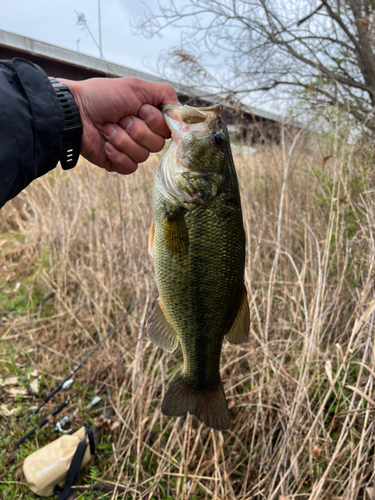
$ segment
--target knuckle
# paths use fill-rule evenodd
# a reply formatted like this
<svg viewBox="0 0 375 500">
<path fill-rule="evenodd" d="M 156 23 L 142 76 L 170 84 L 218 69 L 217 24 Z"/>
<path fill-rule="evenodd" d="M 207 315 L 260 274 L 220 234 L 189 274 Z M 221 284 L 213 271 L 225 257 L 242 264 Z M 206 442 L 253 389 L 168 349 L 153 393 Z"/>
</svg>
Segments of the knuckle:
<svg viewBox="0 0 375 500">
<path fill-rule="evenodd" d="M 123 150 L 126 145 L 127 139 L 126 134 L 127 133 L 122 130 L 117 130 L 108 140 L 108 142 L 113 145 L 112 146 L 118 150 Z"/>
<path fill-rule="evenodd" d="M 119 134 L 117 145 L 118 147 L 121 151 L 125 151 L 129 146 L 129 138 L 127 132 L 123 131 Z"/>
<path fill-rule="evenodd" d="M 164 84 L 165 86 L 165 91 L 168 98 L 172 98 L 177 101 L 176 91 L 175 90 L 172 85 L 168 84 Z"/>
<path fill-rule="evenodd" d="M 138 142 L 142 139 L 143 135 L 144 137 L 143 125 L 139 120 L 135 120 L 128 132 L 130 137 L 135 141 Z"/>
<path fill-rule="evenodd" d="M 168 93 L 174 93 L 174 88 L 172 87 L 173 86 L 167 83 L 163 83 L 163 85 L 165 89 Z"/>
</svg>

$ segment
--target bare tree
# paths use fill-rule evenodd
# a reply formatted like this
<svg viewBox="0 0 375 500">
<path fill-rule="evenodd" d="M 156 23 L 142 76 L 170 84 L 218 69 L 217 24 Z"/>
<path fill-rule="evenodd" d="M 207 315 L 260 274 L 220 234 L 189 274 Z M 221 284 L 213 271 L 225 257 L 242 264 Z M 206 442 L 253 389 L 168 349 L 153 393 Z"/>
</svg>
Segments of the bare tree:
<svg viewBox="0 0 375 500">
<path fill-rule="evenodd" d="M 224 91 L 240 96 L 267 91 L 276 92 L 279 96 L 291 93 L 314 107 L 332 105 L 349 112 L 361 123 L 365 122 L 370 129 L 375 130 L 375 118 L 371 117 L 375 104 L 375 0 L 187 0 L 178 4 L 173 0 L 169 0 L 169 5 L 159 7 L 158 13 L 147 11 L 144 18 L 134 25 L 135 31 L 149 37 L 164 33 L 172 26 L 182 28 L 181 47 L 172 49 L 161 57 L 164 73 L 168 76 L 178 68 L 179 76 L 196 85 L 206 85 L 211 89 L 219 87 Z M 225 62 L 221 59 L 219 73 L 209 71 L 206 64 L 208 55 L 225 54 Z"/>
</svg>

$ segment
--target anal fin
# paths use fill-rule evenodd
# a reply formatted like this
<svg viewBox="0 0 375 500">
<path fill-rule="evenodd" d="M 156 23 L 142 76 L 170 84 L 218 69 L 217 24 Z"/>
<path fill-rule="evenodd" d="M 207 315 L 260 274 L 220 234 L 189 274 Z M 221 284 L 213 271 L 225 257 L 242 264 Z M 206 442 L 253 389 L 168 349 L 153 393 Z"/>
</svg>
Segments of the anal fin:
<svg viewBox="0 0 375 500">
<path fill-rule="evenodd" d="M 226 340 L 233 344 L 240 344 L 248 340 L 250 324 L 250 313 L 248 301 L 247 296 L 247 291 L 245 285 L 244 287 L 239 307 L 237 314 L 229 331 L 225 336 Z"/>
<path fill-rule="evenodd" d="M 168 321 L 163 311 L 160 300 L 153 310 L 147 322 L 149 329 L 147 335 L 150 341 L 155 345 L 167 351 L 168 352 L 173 353 L 177 348 L 179 343 L 177 335 L 172 327 Z"/>
<path fill-rule="evenodd" d="M 174 417 L 184 416 L 188 412 L 196 417 L 207 426 L 218 431 L 223 431 L 229 429 L 229 415 L 224 391 L 221 379 L 219 378 L 216 384 L 209 388 L 199 389 L 192 386 L 186 381 L 182 375 L 179 375 L 172 383 L 167 392 L 162 403 L 162 413 L 167 416 Z"/>
</svg>

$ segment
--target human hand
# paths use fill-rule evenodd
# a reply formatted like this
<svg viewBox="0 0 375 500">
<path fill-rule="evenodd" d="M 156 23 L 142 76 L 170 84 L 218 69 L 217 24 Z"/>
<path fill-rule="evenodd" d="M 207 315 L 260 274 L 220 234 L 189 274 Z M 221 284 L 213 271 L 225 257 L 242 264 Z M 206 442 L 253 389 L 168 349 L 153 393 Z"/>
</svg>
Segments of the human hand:
<svg viewBox="0 0 375 500">
<path fill-rule="evenodd" d="M 81 142 L 81 153 L 87 160 L 109 171 L 115 171 L 122 174 L 129 174 L 134 172 L 140 163 L 145 161 L 151 152 L 159 152 L 163 147 L 166 139 L 170 137 L 170 132 L 164 121 L 162 114 L 157 108 L 160 104 L 179 104 L 173 87 L 168 84 L 148 82 L 137 78 L 117 78 L 113 79 L 97 78 L 81 81 L 75 81 L 58 78 L 61 83 L 65 83 L 70 89 L 78 106 L 83 127 L 83 132 Z"/>
</svg>

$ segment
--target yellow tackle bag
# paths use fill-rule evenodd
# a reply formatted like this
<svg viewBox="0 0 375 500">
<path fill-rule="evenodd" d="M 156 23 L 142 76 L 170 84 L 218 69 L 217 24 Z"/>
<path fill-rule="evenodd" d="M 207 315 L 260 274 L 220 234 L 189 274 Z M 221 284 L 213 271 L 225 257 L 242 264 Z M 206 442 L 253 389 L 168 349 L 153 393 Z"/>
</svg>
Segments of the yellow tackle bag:
<svg viewBox="0 0 375 500">
<path fill-rule="evenodd" d="M 92 429 L 87 423 L 72 435 L 65 434 L 49 444 L 33 453 L 26 458 L 23 465 L 23 471 L 28 485 L 33 492 L 38 495 L 44 497 L 48 497 L 59 493 L 57 500 L 66 500 L 70 494 L 72 486 L 76 483 L 81 468 L 87 464 L 90 460 L 95 451 L 95 447 Z"/>
</svg>

